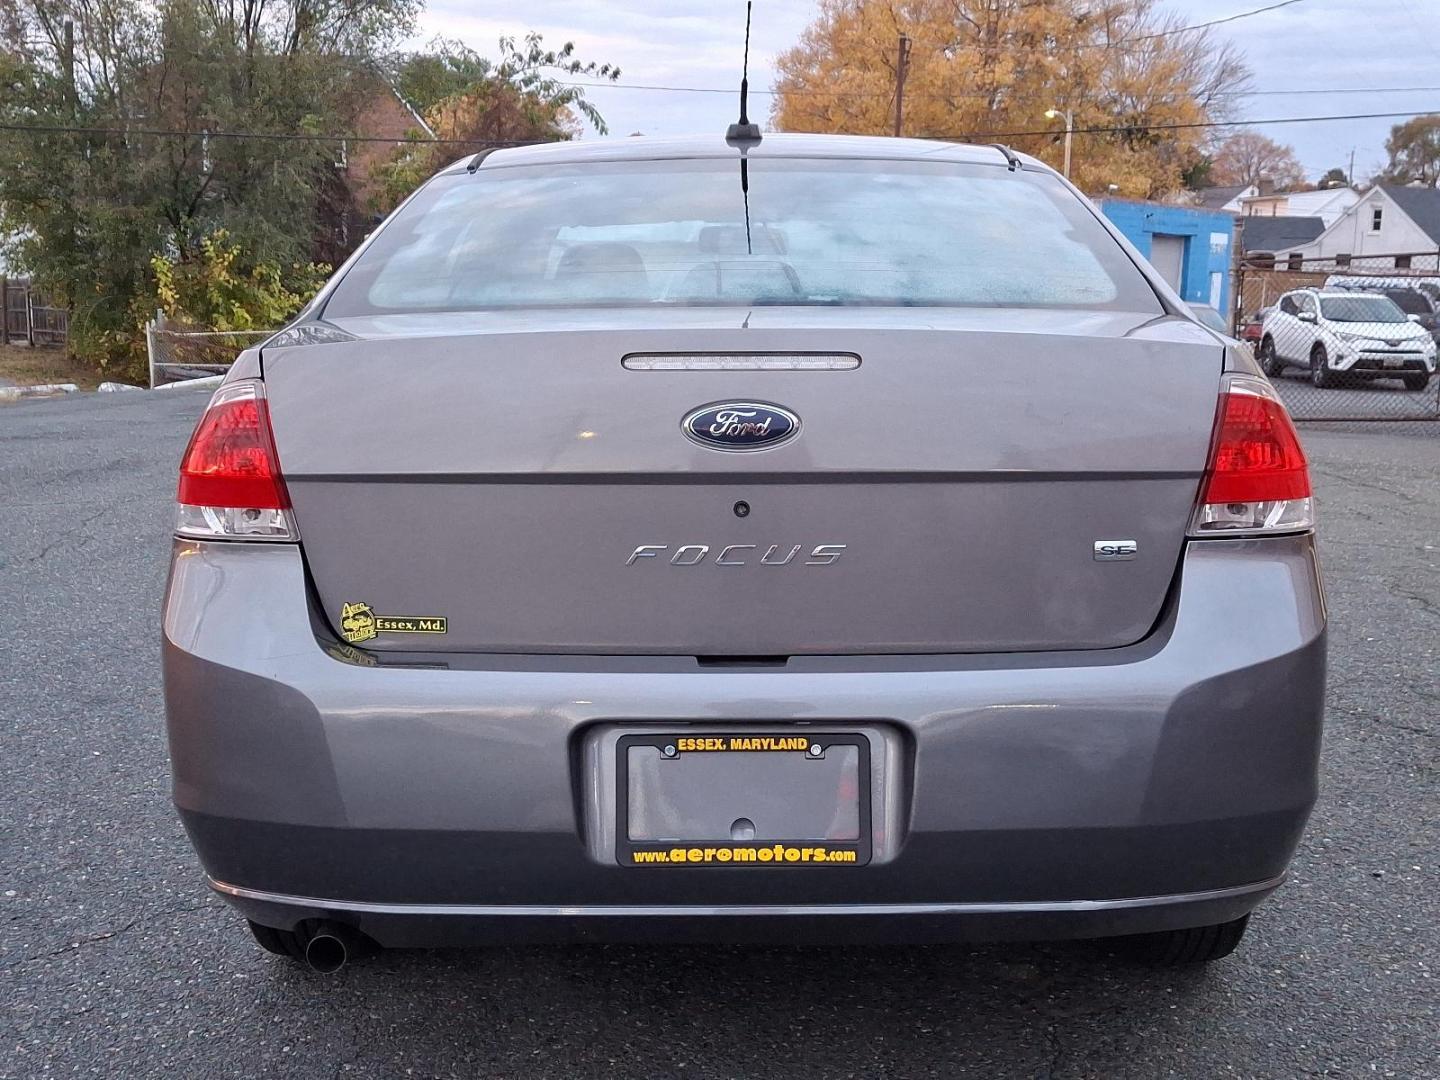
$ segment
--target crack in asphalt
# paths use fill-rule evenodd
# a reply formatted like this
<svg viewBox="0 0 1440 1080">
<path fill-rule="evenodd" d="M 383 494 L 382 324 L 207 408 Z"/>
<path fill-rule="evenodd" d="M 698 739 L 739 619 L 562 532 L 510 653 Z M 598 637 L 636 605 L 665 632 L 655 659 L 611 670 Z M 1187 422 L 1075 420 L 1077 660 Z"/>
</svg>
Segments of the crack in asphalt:
<svg viewBox="0 0 1440 1080">
<path fill-rule="evenodd" d="M 1374 482 L 1363 480 L 1346 473 L 1329 471 L 1318 467 L 1313 462 L 1309 465 L 1311 473 L 1326 477 L 1330 479 L 1380 492 L 1394 496 L 1412 505 L 1417 504 L 1420 500 L 1416 497 L 1398 489 Z"/>
<path fill-rule="evenodd" d="M 1440 617 L 1440 606 L 1437 606 L 1435 601 L 1427 596 L 1399 587 L 1393 583 L 1389 583 L 1392 593 L 1404 599 L 1413 601 L 1419 605 L 1423 611 L 1432 616 Z"/>
<path fill-rule="evenodd" d="M 59 534 L 42 548 L 38 553 L 26 559 L 25 562 L 31 564 L 42 561 L 52 552 L 61 546 L 90 524 L 109 513 L 113 512 L 118 504 L 118 500 L 105 505 L 99 510 Z M 82 547 L 95 538 L 88 537 L 75 547 Z"/>
<path fill-rule="evenodd" d="M 207 902 L 198 905 L 190 904 L 175 905 L 155 912 L 135 916 L 114 929 L 70 941 L 61 947 L 24 956 L 3 965 L 3 970 L 12 971 L 34 962 L 78 953 L 86 946 L 103 943 L 121 936 L 143 923 L 173 915 L 179 915 L 212 908 L 213 904 Z"/>
<path fill-rule="evenodd" d="M 138 925 L 140 918 L 136 917 L 116 929 L 73 941 L 60 948 L 23 957 L 6 965 L 6 970 L 12 970 L 40 960 L 55 958 L 78 950 L 87 945 L 101 943 L 122 935 Z"/>
</svg>

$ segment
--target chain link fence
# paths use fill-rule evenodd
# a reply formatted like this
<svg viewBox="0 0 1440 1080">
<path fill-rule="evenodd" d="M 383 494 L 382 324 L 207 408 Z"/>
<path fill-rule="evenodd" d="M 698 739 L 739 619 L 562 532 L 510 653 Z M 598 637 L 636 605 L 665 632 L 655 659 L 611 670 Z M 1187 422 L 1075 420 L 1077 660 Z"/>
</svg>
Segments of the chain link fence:
<svg viewBox="0 0 1440 1080">
<path fill-rule="evenodd" d="M 1291 257 L 1278 260 L 1252 258 L 1238 266 L 1235 280 L 1237 335 L 1250 344 L 1296 421 L 1440 421 L 1440 375 L 1437 371 L 1437 349 L 1440 345 L 1440 252 L 1408 255 L 1307 260 Z M 216 331 L 177 325 L 160 314 L 146 327 L 150 387 L 225 374 L 239 352 L 268 338 L 274 331 Z"/>
<path fill-rule="evenodd" d="M 273 330 L 251 331 L 217 331 L 186 327 L 170 322 L 159 312 L 146 329 L 150 387 L 224 375 L 241 351 L 264 340 L 274 334 Z"/>
<path fill-rule="evenodd" d="M 1440 339 L 1440 254 L 1432 253 L 1365 258 L 1340 256 L 1322 260 L 1252 258 L 1239 267 L 1236 284 L 1238 335 L 1248 341 L 1295 419 L 1317 421 L 1440 421 L 1440 374 L 1436 374 L 1436 354 Z"/>
</svg>

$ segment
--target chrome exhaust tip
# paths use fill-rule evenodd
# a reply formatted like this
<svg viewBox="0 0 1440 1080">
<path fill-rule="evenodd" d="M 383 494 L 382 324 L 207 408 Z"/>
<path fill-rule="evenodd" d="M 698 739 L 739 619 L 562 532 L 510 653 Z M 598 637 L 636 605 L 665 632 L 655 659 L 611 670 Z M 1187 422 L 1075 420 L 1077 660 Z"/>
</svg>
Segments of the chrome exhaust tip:
<svg viewBox="0 0 1440 1080">
<path fill-rule="evenodd" d="M 327 975 L 337 973 L 351 961 L 374 953 L 377 949 L 375 943 L 355 929 L 342 924 L 326 922 L 319 925 L 306 942 L 304 956 L 305 962 L 313 972 Z"/>
</svg>

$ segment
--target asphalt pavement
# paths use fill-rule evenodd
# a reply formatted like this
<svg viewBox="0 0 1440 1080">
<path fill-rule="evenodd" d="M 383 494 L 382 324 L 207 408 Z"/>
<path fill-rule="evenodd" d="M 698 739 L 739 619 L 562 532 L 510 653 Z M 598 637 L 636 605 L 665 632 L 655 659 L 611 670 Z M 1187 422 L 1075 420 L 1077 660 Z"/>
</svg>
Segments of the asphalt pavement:
<svg viewBox="0 0 1440 1080">
<path fill-rule="evenodd" d="M 1320 389 L 1310 384 L 1308 372 L 1289 366 L 1284 374 L 1271 380 L 1293 416 L 1301 421 L 1319 421 L 1345 419 L 1403 421 L 1440 419 L 1440 376 L 1433 377 L 1425 389 L 1409 391 L 1396 378 L 1343 383 L 1335 387 Z"/>
<path fill-rule="evenodd" d="M 1240 953 L 1205 970 L 1158 971 L 1130 965 L 1088 944 L 748 950 L 715 948 L 526 948 L 385 954 L 326 979 L 260 952 L 232 911 L 209 894 L 170 806 L 158 663 L 158 609 L 164 580 L 176 464 L 205 394 L 184 390 L 166 394 L 86 395 L 0 406 L 0 1073 L 0 1077 L 1052 1077 L 1433 1077 L 1440 1074 L 1440 787 L 1435 766 L 1440 655 L 1440 425 L 1303 431 L 1317 481 L 1332 619 L 1332 667 L 1324 794 L 1287 886 L 1258 912 Z"/>
</svg>

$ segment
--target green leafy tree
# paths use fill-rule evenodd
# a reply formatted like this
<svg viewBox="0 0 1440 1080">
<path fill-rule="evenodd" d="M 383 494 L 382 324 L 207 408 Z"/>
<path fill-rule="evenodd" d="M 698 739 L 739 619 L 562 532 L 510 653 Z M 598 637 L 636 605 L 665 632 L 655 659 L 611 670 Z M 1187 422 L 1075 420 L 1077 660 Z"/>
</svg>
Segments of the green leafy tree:
<svg viewBox="0 0 1440 1080">
<path fill-rule="evenodd" d="M 297 295 L 313 281 L 312 264 L 326 191 L 334 187 L 340 145 L 286 136 L 349 132 L 364 103 L 373 99 L 378 59 L 411 27 L 416 0 L 243 0 L 161 0 L 0 0 L 0 120 L 29 129 L 0 138 L 0 236 L 8 237 L 7 258 L 71 308 L 71 350 L 108 370 L 133 369 L 143 355 L 142 322 L 160 306 L 162 265 L 183 279 L 212 258 L 205 247 L 223 230 L 228 269 L 239 281 L 278 274 L 277 295 Z M 276 138 L 232 138 L 230 132 L 259 132 Z"/>
<path fill-rule="evenodd" d="M 459 42 L 437 37 L 425 51 L 401 57 L 395 65 L 395 86 L 424 116 L 437 138 L 448 141 L 440 146 L 426 146 L 421 132 L 414 132 L 415 142 L 398 149 L 386 167 L 377 210 L 387 211 L 446 162 L 501 142 L 539 142 L 571 139 L 579 133 L 581 117 L 601 134 L 609 132 L 603 117 L 585 95 L 585 88 L 564 81 L 576 77 L 614 81 L 620 77 L 619 67 L 576 58 L 572 42 L 556 50 L 546 49 L 540 34 L 530 33 L 523 40 L 501 37 L 498 59 L 492 61 Z"/>
<path fill-rule="evenodd" d="M 1189 191 L 1199 191 L 1212 186 L 1211 174 L 1214 163 L 1210 157 L 1202 155 L 1197 157 L 1189 166 L 1182 171 L 1180 177 L 1182 186 Z"/>
<path fill-rule="evenodd" d="M 283 268 L 274 264 L 257 264 L 248 259 L 223 228 L 201 239 L 195 256 L 183 261 L 158 255 L 151 258 L 157 305 L 170 321 L 186 323 L 220 331 L 265 330 L 289 320 L 318 289 L 332 268 L 323 264 L 294 264 Z"/>
<path fill-rule="evenodd" d="M 1432 114 L 1413 118 L 1393 127 L 1386 143 L 1389 162 L 1382 177 L 1386 182 L 1398 184 L 1419 183 L 1433 188 L 1440 184 L 1440 117 Z"/>
</svg>

